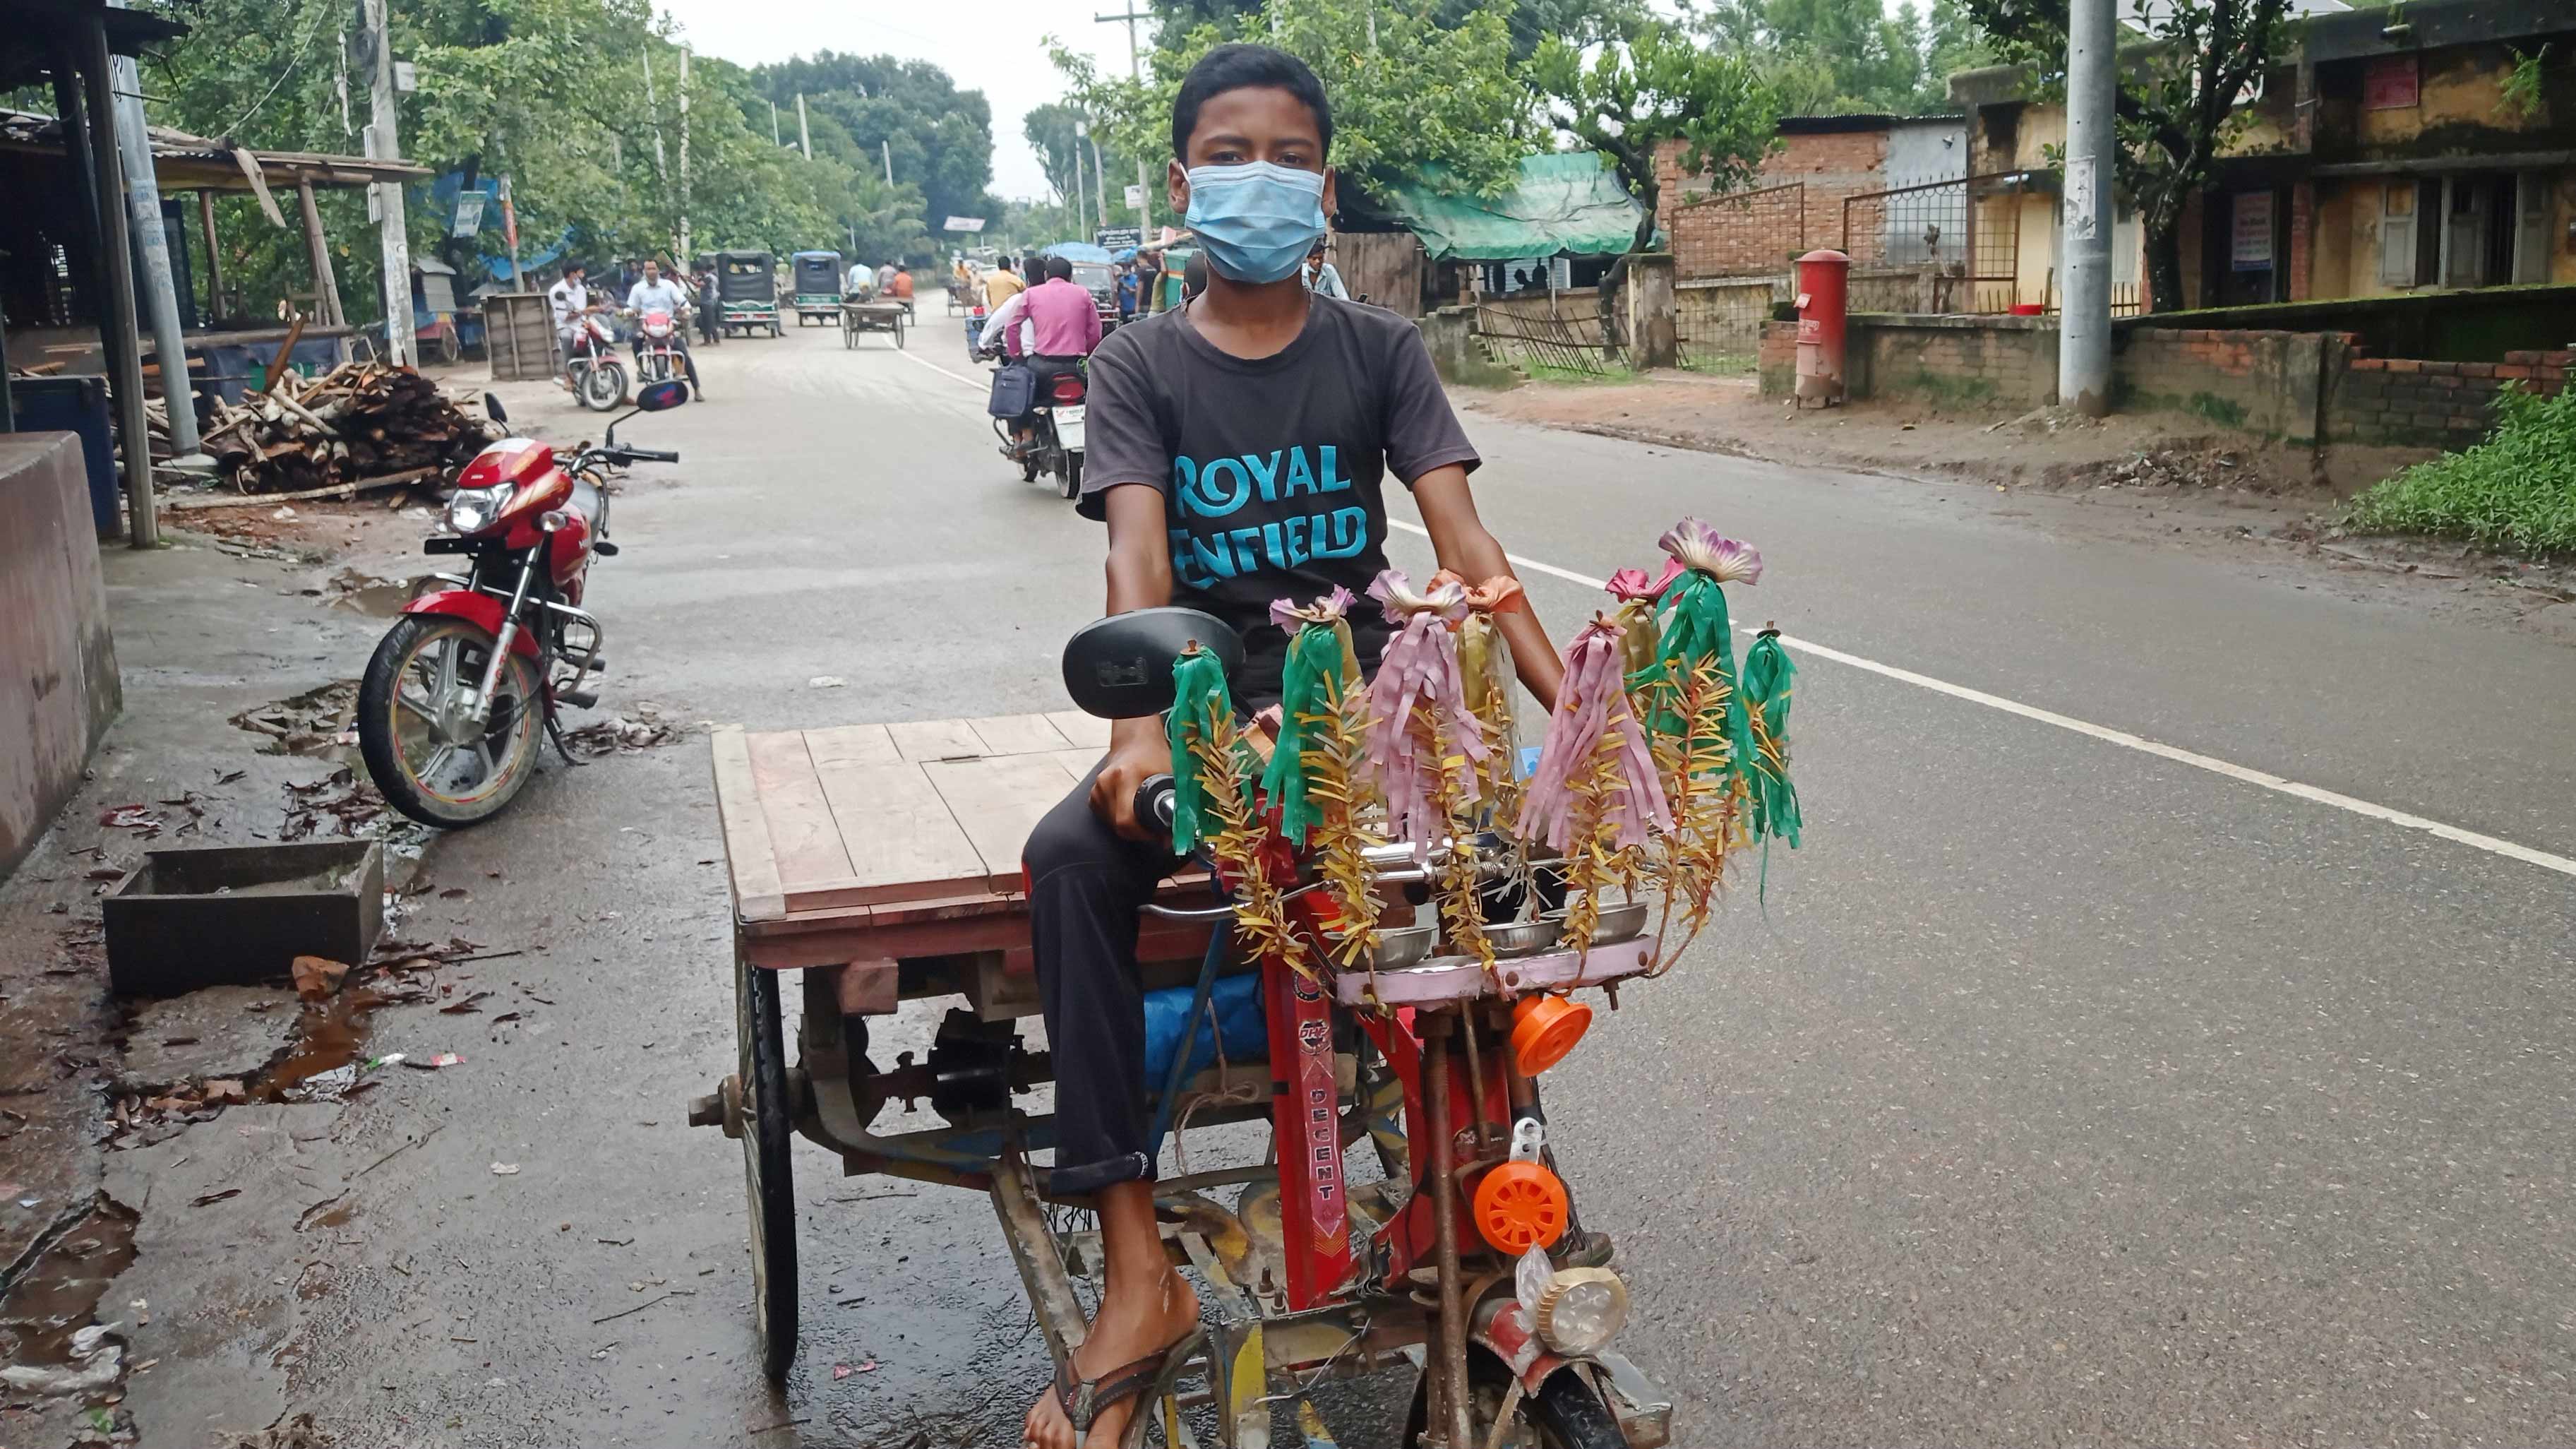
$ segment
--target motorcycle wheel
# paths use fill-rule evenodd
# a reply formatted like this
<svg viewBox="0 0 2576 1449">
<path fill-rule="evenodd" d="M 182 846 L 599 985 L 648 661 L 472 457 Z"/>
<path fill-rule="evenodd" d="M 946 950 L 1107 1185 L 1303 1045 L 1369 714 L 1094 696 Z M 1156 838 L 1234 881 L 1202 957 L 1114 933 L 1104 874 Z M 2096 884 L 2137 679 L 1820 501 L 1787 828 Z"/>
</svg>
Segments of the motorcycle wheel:
<svg viewBox="0 0 2576 1449">
<path fill-rule="evenodd" d="M 582 376 L 578 394 L 580 402 L 589 409 L 603 412 L 613 410 L 628 391 L 623 365 L 612 360 L 592 363 Z"/>
<path fill-rule="evenodd" d="M 1074 500 L 1080 496 L 1083 470 L 1083 455 L 1079 452 L 1066 452 L 1058 468 L 1058 490 L 1060 497 L 1066 500 Z"/>
<path fill-rule="evenodd" d="M 1568 1368 L 1552 1375 L 1535 1395 L 1519 1399 L 1510 1422 L 1497 1438 L 1493 1420 L 1509 1390 L 1509 1373 L 1491 1353 L 1471 1344 L 1468 1353 L 1473 1406 L 1470 1415 L 1476 1445 L 1498 1443 L 1506 1449 L 1626 1449 L 1627 1440 L 1612 1412 L 1579 1373 Z M 1404 1448 L 1419 1449 L 1426 1432 L 1429 1391 L 1427 1371 L 1417 1383 Z"/>
<path fill-rule="evenodd" d="M 357 731 L 366 770 L 388 802 L 413 820 L 444 828 L 462 828 L 488 819 L 508 805 L 534 772 L 545 707 L 535 662 L 514 651 L 505 663 L 489 717 L 479 730 L 463 719 L 463 708 L 479 685 L 496 640 L 477 625 L 451 616 L 413 615 L 400 619 L 378 646 L 362 679 L 357 706 Z"/>
<path fill-rule="evenodd" d="M 779 972 L 750 965 L 737 954 L 738 1075 L 749 1222 L 756 1338 L 764 1373 L 773 1384 L 785 1382 L 799 1341 L 799 1296 L 791 1145 L 796 1104 L 785 1061 Z"/>
</svg>

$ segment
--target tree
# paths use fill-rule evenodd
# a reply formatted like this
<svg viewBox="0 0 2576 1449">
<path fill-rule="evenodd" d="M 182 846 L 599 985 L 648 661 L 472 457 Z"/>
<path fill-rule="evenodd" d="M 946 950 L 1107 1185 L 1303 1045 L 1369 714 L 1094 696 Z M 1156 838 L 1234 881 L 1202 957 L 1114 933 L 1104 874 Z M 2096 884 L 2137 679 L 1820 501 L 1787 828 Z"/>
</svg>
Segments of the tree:
<svg viewBox="0 0 2576 1449">
<path fill-rule="evenodd" d="M 1149 77 L 1139 81 L 1103 77 L 1086 56 L 1050 41 L 1051 56 L 1068 77 L 1074 100 L 1097 120 L 1105 145 L 1128 156 L 1167 157 L 1172 101 L 1189 66 L 1220 42 L 1259 40 L 1296 54 L 1316 70 L 1332 103 L 1335 127 L 1333 164 L 1363 186 L 1393 182 L 1489 196 L 1513 183 L 1521 156 L 1545 147 L 1533 136 L 1528 93 L 1512 78 L 1510 28 L 1501 8 L 1469 9 L 1451 27 L 1440 24 L 1430 0 L 1380 0 L 1372 6 L 1337 0 L 1271 0 L 1261 12 L 1212 22 L 1157 44 Z"/>
<path fill-rule="evenodd" d="M 2150 311 L 2176 310 L 2183 305 L 2181 217 L 2187 200 L 2210 186 L 2218 158 L 2229 138 L 2248 121 L 2238 105 L 2267 70 L 2285 38 L 2286 0 L 2160 0 L 2130 13 L 2144 28 L 2140 42 L 2122 48 L 2118 61 L 2116 180 L 2139 214 L 2147 263 Z M 2042 94 L 2063 97 L 2069 0 L 1963 0 L 1968 10 L 2006 59 L 2027 66 Z"/>
<path fill-rule="evenodd" d="M 1077 171 L 1080 189 L 1096 190 L 1104 184 L 1114 189 L 1105 211 L 1113 224 L 1125 224 L 1136 215 L 1124 202 L 1123 184 L 1136 173 L 1135 160 L 1099 136 L 1086 138 L 1076 134 L 1076 122 L 1089 119 L 1080 106 L 1057 102 L 1033 108 L 1023 118 L 1023 134 L 1038 157 L 1056 197 L 1068 204 L 1077 193 Z M 1090 204 L 1091 219 L 1076 227 L 1076 235 L 1089 235 L 1103 210 L 1096 199 Z M 1122 180 L 1103 183 L 1102 174 Z"/>
<path fill-rule="evenodd" d="M 1818 115 L 1878 112 L 1921 115 L 1946 109 L 1946 76 L 1953 71 L 1984 63 L 1976 35 L 1958 0 L 1932 0 L 1928 16 L 1908 0 L 1888 12 L 1875 0 L 1721 0 L 1697 15 L 1694 25 L 1710 44 L 1741 50 L 1755 57 L 1786 115 Z"/>
<path fill-rule="evenodd" d="M 948 215 L 991 215 L 997 206 L 989 194 L 994 137 L 990 104 L 980 91 L 961 90 L 938 65 L 886 55 L 865 57 L 828 51 L 758 68 L 754 74 L 765 96 L 792 115 L 798 95 L 804 95 L 818 159 L 828 156 L 855 170 L 874 170 L 882 181 L 889 160 L 897 183 L 914 186 L 922 193 L 924 225 L 936 229 Z"/>
<path fill-rule="evenodd" d="M 1676 138 L 1684 142 L 1683 173 L 1710 175 L 1716 191 L 1739 189 L 1752 181 L 1762 158 L 1776 148 L 1777 101 L 1752 61 L 1739 54 L 1700 48 L 1682 31 L 1658 21 L 1631 25 L 1625 39 L 1598 47 L 1589 62 L 1579 48 L 1559 38 L 1542 42 L 1526 72 L 1549 121 L 1587 146 L 1610 155 L 1627 189 L 1645 205 L 1634 244 L 1639 251 L 1651 246 L 1659 194 L 1654 155 L 1659 143 Z"/>
</svg>

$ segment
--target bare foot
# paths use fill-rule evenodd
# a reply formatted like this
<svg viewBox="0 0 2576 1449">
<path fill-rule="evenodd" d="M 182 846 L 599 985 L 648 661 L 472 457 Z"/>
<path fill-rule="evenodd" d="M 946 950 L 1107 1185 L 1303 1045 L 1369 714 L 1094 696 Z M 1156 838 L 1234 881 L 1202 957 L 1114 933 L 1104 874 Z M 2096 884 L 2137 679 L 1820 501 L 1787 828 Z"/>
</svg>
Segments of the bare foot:
<svg viewBox="0 0 2576 1449">
<path fill-rule="evenodd" d="M 1185 1280 L 1165 1266 L 1158 1282 L 1124 1293 L 1114 1283 L 1080 1348 L 1073 1355 L 1075 1380 L 1093 1379 L 1162 1349 L 1195 1331 L 1199 1321 L 1198 1301 Z M 1085 1439 L 1079 1440 L 1050 1386 L 1031 1408 L 1024 1425 L 1024 1445 L 1044 1449 L 1110 1449 L 1120 1444 L 1131 1419 L 1144 1408 L 1144 1395 L 1126 1398 L 1099 1413 Z"/>
</svg>

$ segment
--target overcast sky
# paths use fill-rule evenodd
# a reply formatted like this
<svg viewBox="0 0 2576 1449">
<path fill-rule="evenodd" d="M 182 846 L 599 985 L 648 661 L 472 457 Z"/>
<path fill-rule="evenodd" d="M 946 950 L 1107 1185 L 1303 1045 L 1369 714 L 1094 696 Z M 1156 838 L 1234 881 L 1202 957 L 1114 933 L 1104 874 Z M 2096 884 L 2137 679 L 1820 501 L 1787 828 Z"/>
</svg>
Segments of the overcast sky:
<svg viewBox="0 0 2576 1449">
<path fill-rule="evenodd" d="M 889 0 L 658 0 L 698 51 L 750 66 L 823 50 L 927 60 L 945 69 L 962 89 L 981 90 L 992 107 L 995 138 L 993 191 L 1004 198 L 1038 198 L 1050 194 L 1044 174 L 1020 130 L 1026 111 L 1064 95 L 1063 79 L 1047 59 L 1043 40 L 1050 32 L 1122 73 L 1128 65 L 1127 26 L 1095 23 L 1093 16 L 1132 8 L 1119 0 L 978 0 L 946 6 L 901 6 Z M 1151 45 L 1150 21 L 1137 25 L 1139 44 Z"/>
</svg>

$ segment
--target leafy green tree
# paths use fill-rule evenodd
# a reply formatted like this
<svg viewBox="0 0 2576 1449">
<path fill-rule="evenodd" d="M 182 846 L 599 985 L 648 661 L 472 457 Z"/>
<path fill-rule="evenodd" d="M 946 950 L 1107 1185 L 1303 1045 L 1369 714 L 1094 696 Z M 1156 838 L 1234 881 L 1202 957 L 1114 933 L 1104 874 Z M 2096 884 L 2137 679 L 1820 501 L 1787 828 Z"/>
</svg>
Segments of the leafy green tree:
<svg viewBox="0 0 2576 1449">
<path fill-rule="evenodd" d="M 1106 210 L 1110 226 L 1135 224 L 1136 212 L 1124 204 L 1124 185 L 1131 184 L 1137 170 L 1134 158 L 1099 137 L 1086 138 L 1076 135 L 1075 122 L 1088 118 L 1079 106 L 1058 102 L 1032 108 L 1023 118 L 1022 133 L 1035 152 L 1057 198 L 1069 201 L 1076 193 L 1076 169 L 1080 171 L 1080 185 L 1087 192 L 1100 186 L 1104 172 L 1110 192 Z M 1088 235 L 1098 223 L 1102 208 L 1095 199 L 1089 209 L 1093 222 L 1078 229 L 1079 235 Z M 1148 185 L 1149 216 L 1153 195 L 1160 187 Z M 1099 142 L 1096 158 L 1093 149 L 1094 141 Z"/>
<path fill-rule="evenodd" d="M 1654 152 L 1663 140 L 1684 141 L 1683 171 L 1710 175 L 1715 190 L 1730 191 L 1750 184 L 1763 157 L 1775 149 L 1778 102 L 1755 63 L 1741 54 L 1699 47 L 1681 29 L 1659 22 L 1632 24 L 1624 39 L 1597 47 L 1588 60 L 1582 49 L 1562 39 L 1545 40 L 1534 54 L 1525 73 L 1549 122 L 1611 158 L 1628 190 L 1644 204 L 1634 245 L 1642 251 L 1651 244 L 1659 189 Z"/>
<path fill-rule="evenodd" d="M 2118 65 L 2116 180 L 2139 214 L 2147 263 L 2150 311 L 2182 308 L 2181 217 L 2188 198 L 2210 186 L 2225 143 L 2251 119 L 2238 105 L 2287 42 L 2287 0 L 2163 0 L 2134 12 L 2132 43 L 2122 47 Z M 2069 0 L 1964 0 L 1967 9 L 2005 60 L 2028 67 L 2039 95 L 2063 99 Z"/>
<path fill-rule="evenodd" d="M 1335 126 L 1333 164 L 1363 186 L 1396 182 L 1493 196 L 1514 182 L 1520 157 L 1544 146 L 1534 138 L 1528 93 L 1511 75 L 1511 30 L 1501 8 L 1477 8 L 1444 27 L 1429 0 L 1386 0 L 1366 7 L 1343 0 L 1273 0 L 1259 13 L 1212 22 L 1157 47 L 1149 76 L 1139 82 L 1103 76 L 1088 58 L 1051 41 L 1051 55 L 1068 77 L 1074 101 L 1096 118 L 1107 146 L 1129 156 L 1168 157 L 1172 101 L 1189 66 L 1216 45 L 1235 39 L 1257 40 L 1295 53 L 1316 70 L 1332 102 Z"/>
<path fill-rule="evenodd" d="M 884 55 L 867 57 L 828 51 L 758 68 L 754 73 L 764 95 L 792 116 L 798 95 L 804 95 L 818 160 L 828 155 L 855 170 L 875 170 L 882 181 L 889 159 L 896 183 L 914 186 L 922 192 L 924 225 L 936 229 L 948 215 L 991 215 L 996 205 L 989 194 L 994 136 L 990 104 L 980 91 L 959 90 L 950 76 L 936 65 Z"/>
</svg>

